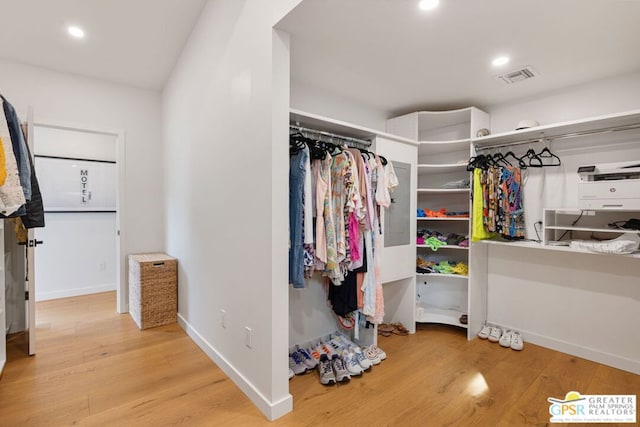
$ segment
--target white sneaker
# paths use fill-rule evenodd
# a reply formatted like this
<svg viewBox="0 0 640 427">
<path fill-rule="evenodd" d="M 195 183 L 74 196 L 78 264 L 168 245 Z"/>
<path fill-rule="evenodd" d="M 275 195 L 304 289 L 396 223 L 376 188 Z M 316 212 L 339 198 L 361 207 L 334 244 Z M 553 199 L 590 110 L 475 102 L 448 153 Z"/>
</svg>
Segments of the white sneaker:
<svg viewBox="0 0 640 427">
<path fill-rule="evenodd" d="M 511 348 L 518 351 L 522 350 L 524 345 L 522 337 L 520 333 L 516 331 L 513 331 L 513 332 L 510 345 Z"/>
<path fill-rule="evenodd" d="M 492 325 L 491 330 L 488 339 L 491 342 L 498 342 L 503 332 L 500 328 L 493 326 Z"/>
<path fill-rule="evenodd" d="M 318 350 L 318 351 L 322 350 L 328 357 L 328 358 L 332 360 L 336 359 L 340 356 L 339 355 L 335 350 L 331 344 L 324 343 L 320 343 Z"/>
<path fill-rule="evenodd" d="M 289 379 L 292 379 L 293 378 L 295 374 L 291 368 L 289 368 Z"/>
<path fill-rule="evenodd" d="M 297 360 L 296 357 L 300 358 L 298 357 L 296 353 L 293 353 L 293 355 L 289 357 L 289 368 L 293 371 L 295 375 L 301 375 L 307 372 L 307 368 L 302 362 L 302 361 Z"/>
<path fill-rule="evenodd" d="M 365 357 L 368 359 L 371 365 L 376 365 L 380 364 L 381 360 L 380 357 L 374 348 L 371 348 L 374 346 L 372 346 L 365 348 L 364 353 Z"/>
<path fill-rule="evenodd" d="M 351 376 L 357 376 L 361 375 L 364 371 L 356 359 L 355 354 L 345 350 L 342 356 L 344 363 L 348 371 Z"/>
<path fill-rule="evenodd" d="M 491 331 L 491 327 L 489 324 L 485 324 L 481 330 L 478 334 L 478 337 L 481 339 L 487 339 L 489 336 Z"/>
<path fill-rule="evenodd" d="M 512 345 L 512 337 L 514 333 L 512 330 L 506 330 L 502 335 L 499 340 L 499 342 L 500 346 L 508 348 Z"/>
<path fill-rule="evenodd" d="M 342 358 L 338 357 L 338 358 L 332 360 L 331 365 L 335 374 L 336 381 L 341 382 L 349 380 L 351 379 L 349 372 L 345 366 Z"/>
<path fill-rule="evenodd" d="M 378 347 L 374 347 L 375 350 L 379 357 L 381 361 L 386 359 L 387 358 L 387 354 L 381 349 Z"/>
<path fill-rule="evenodd" d="M 371 362 L 365 355 L 360 347 L 354 345 L 354 346 L 350 347 L 350 350 L 354 355 L 359 364 L 363 370 L 364 371 L 369 370 L 372 366 Z"/>
</svg>

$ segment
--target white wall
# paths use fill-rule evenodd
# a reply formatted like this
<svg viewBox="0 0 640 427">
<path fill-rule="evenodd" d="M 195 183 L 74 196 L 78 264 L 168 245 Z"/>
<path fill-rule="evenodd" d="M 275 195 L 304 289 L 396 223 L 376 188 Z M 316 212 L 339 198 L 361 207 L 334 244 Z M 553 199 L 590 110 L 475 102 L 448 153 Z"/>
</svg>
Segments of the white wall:
<svg viewBox="0 0 640 427">
<path fill-rule="evenodd" d="M 115 290 L 115 279 L 116 275 L 115 260 L 116 249 L 115 244 L 116 226 L 115 213 L 47 213 L 46 218 L 46 227 L 37 230 L 36 237 L 46 243 L 38 247 L 35 272 L 36 294 L 37 301 Z"/>
<path fill-rule="evenodd" d="M 293 78 L 291 81 L 291 108 L 292 108 L 334 119 L 355 124 L 375 130 L 385 131 L 386 123 L 386 119 L 389 117 L 388 112 L 377 110 L 369 106 L 363 105 L 343 97 L 338 94 L 328 92 L 309 83 Z"/>
<path fill-rule="evenodd" d="M 143 90 L 70 74 L 60 73 L 41 68 L 4 61 L 0 61 L 0 89 L 4 95 L 16 108 L 22 119 L 26 118 L 27 106 L 33 107 L 35 120 L 49 120 L 73 124 L 83 127 L 99 128 L 125 132 L 125 171 L 124 206 L 121 212 L 121 265 L 126 265 L 125 256 L 130 253 L 162 251 L 164 240 L 162 187 L 163 181 L 160 118 L 160 93 L 153 91 Z M 121 279 L 126 286 L 126 268 L 121 268 Z"/>
<path fill-rule="evenodd" d="M 627 326 L 638 324 L 640 309 L 640 267 L 637 260 L 606 255 L 547 252 L 540 250 L 490 246 L 488 261 L 488 321 L 521 330 L 526 340 L 552 348 L 635 372 L 640 372 L 640 337 L 635 329 Z M 578 165 L 640 159 L 640 137 L 637 132 L 621 132 L 552 142 L 550 148 L 563 160 L 560 168 L 529 169 L 524 191 L 524 198 L 528 237 L 535 238 L 533 223 L 542 219 L 542 208 L 577 207 Z M 574 87 L 535 98 L 490 107 L 493 133 L 512 130 L 520 119 L 529 118 L 548 124 L 631 110 L 640 108 L 640 72 Z M 536 150 L 543 147 L 536 143 Z"/>
<path fill-rule="evenodd" d="M 292 404 L 287 377 L 288 319 L 287 249 L 288 167 L 287 146 L 289 85 L 287 36 L 273 33 L 272 27 L 298 0 L 261 1 L 213 0 L 207 3 L 164 91 L 162 116 L 165 166 L 166 249 L 179 259 L 179 319 L 188 332 L 203 349 L 236 383 L 269 418 L 275 418 L 291 410 Z M 251 329 L 251 347 L 245 345 L 245 326 Z M 221 312 L 224 308 L 226 328 L 221 325 Z"/>
<path fill-rule="evenodd" d="M 491 115 L 491 133 L 497 133 L 514 130 L 519 121 L 525 119 L 535 120 L 543 125 L 632 110 L 640 108 L 640 72 L 595 81 L 587 84 L 574 86 L 552 92 L 543 93 L 538 96 L 482 108 Z"/>
</svg>

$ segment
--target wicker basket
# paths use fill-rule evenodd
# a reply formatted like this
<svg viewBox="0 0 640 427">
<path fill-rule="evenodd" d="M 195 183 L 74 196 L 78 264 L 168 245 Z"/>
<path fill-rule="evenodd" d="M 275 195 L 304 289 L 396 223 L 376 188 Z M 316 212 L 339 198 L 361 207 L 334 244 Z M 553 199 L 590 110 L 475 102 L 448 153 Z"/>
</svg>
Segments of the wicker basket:
<svg viewBox="0 0 640 427">
<path fill-rule="evenodd" d="M 129 313 L 141 330 L 177 322 L 177 260 L 165 254 L 159 253 L 150 253 L 148 254 L 137 254 L 129 256 Z"/>
</svg>

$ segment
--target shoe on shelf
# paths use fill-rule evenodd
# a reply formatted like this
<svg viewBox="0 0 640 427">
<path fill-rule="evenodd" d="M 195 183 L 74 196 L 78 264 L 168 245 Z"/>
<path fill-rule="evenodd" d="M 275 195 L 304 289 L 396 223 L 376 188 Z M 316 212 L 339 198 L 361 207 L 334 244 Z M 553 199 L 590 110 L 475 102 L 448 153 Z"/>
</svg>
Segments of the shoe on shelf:
<svg viewBox="0 0 640 427">
<path fill-rule="evenodd" d="M 349 372 L 346 368 L 342 359 L 342 358 L 338 357 L 331 361 L 331 365 L 335 374 L 335 379 L 339 382 L 350 380 L 350 376 Z"/>
<path fill-rule="evenodd" d="M 491 330 L 488 339 L 491 342 L 498 342 L 503 332 L 501 328 L 492 325 Z"/>
<path fill-rule="evenodd" d="M 320 380 L 321 384 L 325 385 L 334 384 L 336 383 L 336 378 L 332 366 L 331 360 L 328 359 L 326 355 L 325 355 L 324 359 L 318 364 L 318 368 Z"/>
<path fill-rule="evenodd" d="M 289 356 L 289 368 L 293 371 L 295 375 L 301 375 L 307 372 L 307 368 L 299 358 L 300 356 L 297 355 L 297 353 L 291 353 L 293 354 Z"/>
<path fill-rule="evenodd" d="M 511 330 L 506 330 L 502 335 L 499 340 L 499 342 L 500 346 L 505 347 L 507 348 L 511 346 L 512 340 L 512 339 L 514 332 Z"/>
<path fill-rule="evenodd" d="M 353 353 L 356 360 L 363 370 L 364 371 L 366 371 L 370 369 L 372 365 L 371 361 L 366 357 L 361 348 L 355 345 L 352 346 L 348 349 Z"/>
<path fill-rule="evenodd" d="M 314 369 L 317 365 L 318 361 L 306 350 L 302 348 L 298 348 L 296 352 L 300 355 L 305 366 L 310 369 Z"/>
<path fill-rule="evenodd" d="M 485 324 L 479 333 L 478 332 L 478 337 L 481 339 L 487 339 L 489 336 L 491 332 L 492 327 L 488 324 Z"/>
<path fill-rule="evenodd" d="M 289 368 L 289 380 L 293 378 L 295 375 L 295 374 L 291 368 Z"/>
<path fill-rule="evenodd" d="M 516 331 L 513 331 L 510 346 L 513 350 L 521 351 L 522 350 L 524 345 L 522 337 L 520 333 Z"/>
</svg>

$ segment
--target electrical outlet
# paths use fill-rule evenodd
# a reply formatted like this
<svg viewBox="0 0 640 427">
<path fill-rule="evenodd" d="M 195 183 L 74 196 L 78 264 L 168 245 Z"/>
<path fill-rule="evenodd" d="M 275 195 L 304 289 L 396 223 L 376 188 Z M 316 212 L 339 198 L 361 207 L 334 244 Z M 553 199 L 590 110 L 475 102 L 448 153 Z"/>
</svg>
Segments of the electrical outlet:
<svg viewBox="0 0 640 427">
<path fill-rule="evenodd" d="M 220 311 L 220 321 L 222 329 L 227 327 L 226 320 L 226 310 L 222 309 Z"/>
<path fill-rule="evenodd" d="M 245 326 L 245 344 L 248 348 L 252 348 L 252 331 L 250 327 Z"/>
</svg>

